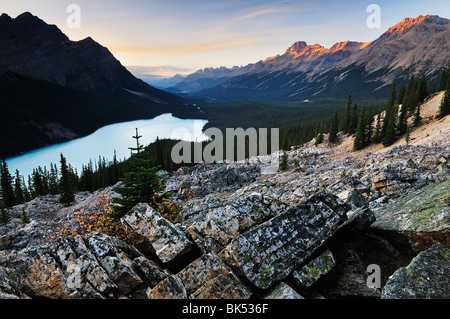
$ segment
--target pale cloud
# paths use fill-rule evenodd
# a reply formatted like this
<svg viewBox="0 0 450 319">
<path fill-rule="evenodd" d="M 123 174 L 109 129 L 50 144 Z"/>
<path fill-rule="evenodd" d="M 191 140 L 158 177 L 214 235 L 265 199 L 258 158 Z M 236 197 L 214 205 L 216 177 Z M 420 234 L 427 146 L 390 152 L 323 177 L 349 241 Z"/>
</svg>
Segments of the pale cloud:
<svg viewBox="0 0 450 319">
<path fill-rule="evenodd" d="M 298 14 L 302 12 L 318 11 L 324 8 L 320 6 L 314 1 L 304 1 L 300 3 L 295 1 L 289 0 L 282 0 L 262 5 L 258 5 L 248 8 L 244 9 L 237 13 L 234 19 L 235 21 L 252 19 L 258 17 L 262 17 L 265 19 L 270 15 L 274 17 L 281 17 L 280 14 L 293 13 Z"/>
<path fill-rule="evenodd" d="M 264 15 L 275 14 L 277 14 L 291 11 L 293 9 L 286 7 L 284 8 L 277 7 L 273 8 L 268 8 L 260 9 L 253 11 L 247 13 L 236 17 L 235 20 L 245 20 L 253 18 Z"/>
<path fill-rule="evenodd" d="M 202 42 L 181 44 L 180 45 L 153 47 L 127 46 L 110 46 L 109 49 L 114 52 L 128 52 L 141 53 L 158 54 L 166 56 L 180 56 L 213 51 L 229 49 L 237 47 L 241 47 L 261 40 L 261 38 L 255 38 L 249 38 L 237 40 L 209 43 Z"/>
<path fill-rule="evenodd" d="M 172 76 L 176 74 L 187 75 L 193 72 L 189 68 L 170 65 L 149 66 L 137 65 L 133 65 L 131 66 L 125 66 L 129 71 L 136 76 L 140 77 L 147 76 L 151 76 L 163 78 Z"/>
<path fill-rule="evenodd" d="M 225 34 L 196 41 L 170 45 L 170 43 L 149 45 L 133 46 L 108 45 L 109 50 L 126 65 L 155 65 L 155 60 L 163 64 L 158 64 L 158 70 L 151 67 L 147 69 L 140 68 L 141 74 L 172 76 L 178 73 L 185 75 L 191 73 L 197 69 L 209 66 L 232 65 L 244 65 L 268 58 L 283 53 L 291 44 L 299 40 L 303 40 L 309 43 L 316 40 L 311 38 L 311 30 L 327 32 L 334 27 L 330 24 L 319 24 L 312 26 L 282 27 L 258 31 L 248 31 Z M 169 66 L 182 65 L 190 68 L 175 70 Z M 233 54 L 237 59 L 229 61 L 229 57 Z M 275 46 L 276 41 L 280 42 Z"/>
</svg>

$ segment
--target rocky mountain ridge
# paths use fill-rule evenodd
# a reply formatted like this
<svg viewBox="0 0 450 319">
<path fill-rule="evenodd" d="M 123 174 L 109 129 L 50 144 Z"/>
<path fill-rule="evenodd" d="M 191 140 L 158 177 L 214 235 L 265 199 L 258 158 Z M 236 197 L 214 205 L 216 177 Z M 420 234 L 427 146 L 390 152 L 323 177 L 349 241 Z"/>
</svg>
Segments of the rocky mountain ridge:
<svg viewBox="0 0 450 319">
<path fill-rule="evenodd" d="M 331 48 L 326 48 L 318 44 L 309 45 L 303 41 L 298 41 L 288 48 L 284 54 L 274 56 L 246 66 L 228 68 L 224 67 L 214 68 L 207 68 L 199 70 L 190 75 L 188 75 L 184 81 L 169 89 L 170 92 L 186 93 L 191 93 L 198 92 L 206 88 L 211 88 L 218 85 L 223 84 L 234 78 L 267 72 L 283 71 L 294 72 L 308 72 L 317 69 L 321 70 L 330 66 L 348 57 L 362 48 L 364 43 L 347 41 L 334 44 Z"/>
<path fill-rule="evenodd" d="M 170 90 L 171 92 L 190 93 L 203 98 L 225 100 L 252 98 L 275 100 L 296 99 L 309 99 L 323 97 L 345 98 L 351 92 L 361 97 L 389 95 L 389 85 L 394 79 L 399 83 L 407 81 L 411 75 L 418 76 L 425 74 L 430 80 L 436 80 L 449 60 L 450 20 L 437 16 L 427 15 L 414 18 L 407 18 L 390 28 L 374 41 L 364 43 L 348 41 L 338 43 L 327 49 L 318 44 L 308 45 L 302 41 L 297 42 L 287 49 L 285 53 L 243 67 L 208 69 L 208 72 L 197 71 Z M 356 93 L 354 87 L 359 87 Z"/>
<path fill-rule="evenodd" d="M 111 98 L 119 98 L 128 101 L 138 100 L 143 97 L 148 100 L 159 103 L 182 103 L 181 99 L 164 91 L 156 89 L 136 78 L 112 55 L 110 51 L 89 37 L 79 41 L 71 41 L 56 25 L 50 25 L 27 11 L 15 18 L 11 18 L 5 13 L 0 16 L 0 66 L 18 74 L 28 77 Z"/>
<path fill-rule="evenodd" d="M 270 175 L 261 175 L 261 167 L 267 163 L 266 159 L 256 158 L 235 163 L 201 164 L 190 168 L 184 167 L 173 173 L 159 172 L 169 178 L 166 187 L 183 206 L 184 223 L 174 225 L 146 204 L 140 204 L 121 220 L 129 237 L 126 242 L 97 231 L 81 235 L 57 237 L 61 228 L 76 226 L 78 215 L 89 209 L 104 196 L 118 196 L 111 187 L 92 193 L 79 193 L 73 206 L 65 207 L 58 203 L 58 196 L 43 196 L 9 210 L 14 220 L 0 228 L 0 298 L 49 298 L 53 299 L 132 298 L 166 299 L 171 298 L 276 298 L 446 298 L 450 295 L 448 282 L 450 233 L 450 141 L 443 137 L 431 142 L 395 146 L 384 151 L 364 153 L 353 153 L 338 147 L 308 145 L 288 152 L 288 170 Z M 24 208 L 32 222 L 24 225 L 19 221 Z M 368 270 L 378 267 L 378 274 Z"/>
<path fill-rule="evenodd" d="M 342 69 L 355 63 L 358 65 L 364 65 L 366 70 L 369 74 L 384 68 L 391 70 L 388 73 L 392 79 L 409 68 L 413 67 L 415 72 L 411 73 L 416 76 L 420 74 L 430 75 L 434 72 L 439 72 L 446 64 L 448 57 L 441 53 L 447 51 L 448 47 L 445 39 L 448 39 L 450 35 L 450 20 L 437 16 L 427 15 L 414 18 L 407 18 L 390 28 L 377 39 L 371 42 L 362 53 L 362 51 L 346 60 L 339 63 L 334 67 Z"/>
</svg>

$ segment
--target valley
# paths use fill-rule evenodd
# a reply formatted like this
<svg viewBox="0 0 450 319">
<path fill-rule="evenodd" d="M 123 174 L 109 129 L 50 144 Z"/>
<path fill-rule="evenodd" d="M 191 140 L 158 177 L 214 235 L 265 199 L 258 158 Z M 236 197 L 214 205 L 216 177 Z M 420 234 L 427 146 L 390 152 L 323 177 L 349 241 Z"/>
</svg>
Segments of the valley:
<svg viewBox="0 0 450 319">
<path fill-rule="evenodd" d="M 2 116 L 0 127 L 0 157 L 11 157 L 31 150 L 85 136 L 106 125 L 119 122 L 151 118 L 166 113 L 182 118 L 196 118 L 208 120 L 207 127 L 216 127 L 222 130 L 227 127 L 281 127 L 284 131 L 303 130 L 307 133 L 293 139 L 291 145 L 306 143 L 319 132 L 321 123 L 326 127 L 335 111 L 342 112 L 349 92 L 360 107 L 364 105 L 377 111 L 388 99 L 392 79 L 400 87 L 406 84 L 410 77 L 426 74 L 429 92 L 438 89 L 441 73 L 449 59 L 440 55 L 438 59 L 431 52 L 447 52 L 445 39 L 449 32 L 449 20 L 435 16 L 423 16 L 405 19 L 389 29 L 379 38 L 370 42 L 343 41 L 327 48 L 318 44 L 310 45 L 303 41 L 296 42 L 282 54 L 243 67 L 202 69 L 188 76 L 174 87 L 166 90 L 180 94 L 183 98 L 151 87 L 128 72 L 107 49 L 91 39 L 71 41 L 55 25 L 50 25 L 28 12 L 14 19 L 4 14 L 0 20 L 4 28 L 0 36 L 9 47 L 0 47 L 0 92 Z M 411 51 L 406 43 L 412 38 L 420 46 Z M 423 50 L 432 44 L 441 47 L 424 55 Z M 376 57 L 387 50 L 390 58 L 378 61 Z M 41 48 L 33 38 L 48 40 Z M 20 59 L 36 62 L 28 65 L 17 63 Z M 413 62 L 425 55 L 427 61 L 420 64 Z M 56 60 L 51 56 L 58 51 L 71 52 L 58 55 Z M 11 54 L 17 51 L 20 46 L 20 54 Z M 16 143 L 8 143 L 14 138 Z"/>
</svg>

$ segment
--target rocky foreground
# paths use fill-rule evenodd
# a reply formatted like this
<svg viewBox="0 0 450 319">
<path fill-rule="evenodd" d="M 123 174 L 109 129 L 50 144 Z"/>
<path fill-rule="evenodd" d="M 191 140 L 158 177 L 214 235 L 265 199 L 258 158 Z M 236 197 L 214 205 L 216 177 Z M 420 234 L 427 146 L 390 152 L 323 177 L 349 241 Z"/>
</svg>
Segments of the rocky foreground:
<svg viewBox="0 0 450 319">
<path fill-rule="evenodd" d="M 450 143 L 446 142 L 424 146 L 398 146 L 384 153 L 368 153 L 362 156 L 343 155 L 333 148 L 306 147 L 288 152 L 289 170 L 270 175 L 260 175 L 261 161 L 256 160 L 227 164 L 200 164 L 192 168 L 182 168 L 169 176 L 167 187 L 183 205 L 183 224 L 172 224 L 146 204 L 140 204 L 121 220 L 127 232 L 127 242 L 95 231 L 82 235 L 55 237 L 61 228 L 76 224 L 76 219 L 81 209 L 88 209 L 104 194 L 116 195 L 111 187 L 94 193 L 79 193 L 73 206 L 65 207 L 58 204 L 58 196 L 45 196 L 11 209 L 12 222 L 0 228 L 0 298 L 201 298 L 255 298 L 284 299 L 325 298 L 449 298 L 450 244 Z M 24 207 L 32 221 L 28 225 L 19 222 Z"/>
</svg>

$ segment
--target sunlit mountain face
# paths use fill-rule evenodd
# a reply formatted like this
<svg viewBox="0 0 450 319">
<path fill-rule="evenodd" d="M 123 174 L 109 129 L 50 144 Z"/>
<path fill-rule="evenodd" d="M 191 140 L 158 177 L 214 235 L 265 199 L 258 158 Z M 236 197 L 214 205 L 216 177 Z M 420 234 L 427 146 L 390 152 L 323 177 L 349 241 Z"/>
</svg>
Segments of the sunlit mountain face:
<svg viewBox="0 0 450 319">
<path fill-rule="evenodd" d="M 205 98 L 230 100 L 248 97 L 276 100 L 297 99 L 311 99 L 321 97 L 331 97 L 344 98 L 357 85 L 356 97 L 381 97 L 388 94 L 389 85 L 394 78 L 399 82 L 405 82 L 411 75 L 418 76 L 423 74 L 436 82 L 443 68 L 447 66 L 450 59 L 450 20 L 437 16 L 427 15 L 414 18 L 407 18 L 390 28 L 374 41 L 366 42 L 349 41 L 339 42 L 327 48 L 319 44 L 308 45 L 305 41 L 298 41 L 291 46 L 281 55 L 277 55 L 243 67 L 233 68 L 211 68 L 200 70 L 188 76 L 185 80 L 168 91 L 182 93 L 191 93 Z"/>
</svg>

